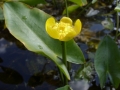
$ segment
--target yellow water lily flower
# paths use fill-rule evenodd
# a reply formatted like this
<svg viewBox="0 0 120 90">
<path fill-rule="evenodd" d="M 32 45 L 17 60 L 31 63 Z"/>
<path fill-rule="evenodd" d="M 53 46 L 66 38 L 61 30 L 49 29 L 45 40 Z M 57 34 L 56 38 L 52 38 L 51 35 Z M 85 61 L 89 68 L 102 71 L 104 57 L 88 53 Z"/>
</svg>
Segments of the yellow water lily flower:
<svg viewBox="0 0 120 90">
<path fill-rule="evenodd" d="M 61 41 L 66 41 L 70 40 L 79 34 L 81 30 L 82 25 L 80 20 L 78 19 L 75 21 L 74 26 L 72 20 L 68 17 L 64 17 L 58 22 L 57 23 L 53 17 L 51 17 L 47 19 L 46 24 L 46 31 L 50 36 L 51 37 L 55 39 L 57 39 Z"/>
</svg>

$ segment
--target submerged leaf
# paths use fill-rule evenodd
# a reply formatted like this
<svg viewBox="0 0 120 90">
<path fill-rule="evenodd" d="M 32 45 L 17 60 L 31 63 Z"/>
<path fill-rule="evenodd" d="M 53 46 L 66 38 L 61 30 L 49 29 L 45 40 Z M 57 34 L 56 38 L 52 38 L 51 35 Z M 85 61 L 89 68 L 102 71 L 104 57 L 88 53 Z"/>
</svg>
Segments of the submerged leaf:
<svg viewBox="0 0 120 90">
<path fill-rule="evenodd" d="M 104 38 L 100 43 L 97 50 L 95 57 L 95 68 L 99 77 L 100 81 L 100 83 L 102 89 L 105 84 L 107 78 L 108 76 L 111 82 L 114 86 L 116 88 L 119 86 L 120 82 L 120 55 L 119 50 L 116 44 L 112 39 L 112 38 L 109 37 L 111 36 L 105 36 Z"/>
</svg>

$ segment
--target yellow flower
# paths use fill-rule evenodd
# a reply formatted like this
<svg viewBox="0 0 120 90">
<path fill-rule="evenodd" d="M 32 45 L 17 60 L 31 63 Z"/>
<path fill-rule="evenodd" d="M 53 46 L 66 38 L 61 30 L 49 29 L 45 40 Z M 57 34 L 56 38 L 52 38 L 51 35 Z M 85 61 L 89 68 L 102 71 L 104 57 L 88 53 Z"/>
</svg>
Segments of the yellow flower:
<svg viewBox="0 0 120 90">
<path fill-rule="evenodd" d="M 76 21 L 73 26 L 72 21 L 71 19 L 67 17 L 63 17 L 60 21 L 61 22 L 55 22 L 55 20 L 52 16 L 51 18 L 47 19 L 46 24 L 46 31 L 50 36 L 51 37 L 55 39 L 59 39 L 61 41 L 66 41 L 70 40 L 80 33 L 81 29 L 81 22 L 78 18 Z"/>
</svg>

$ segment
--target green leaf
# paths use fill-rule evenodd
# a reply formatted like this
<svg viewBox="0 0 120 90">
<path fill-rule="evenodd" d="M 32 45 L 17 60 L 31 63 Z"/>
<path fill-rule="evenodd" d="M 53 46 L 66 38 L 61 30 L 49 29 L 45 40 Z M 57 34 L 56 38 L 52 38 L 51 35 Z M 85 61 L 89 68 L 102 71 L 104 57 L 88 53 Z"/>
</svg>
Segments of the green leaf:
<svg viewBox="0 0 120 90">
<path fill-rule="evenodd" d="M 18 1 L 31 5 L 36 5 L 40 3 L 45 4 L 47 2 L 44 0 L 5 0 L 8 1 Z"/>
<path fill-rule="evenodd" d="M 99 77 L 100 81 L 100 83 L 102 89 L 105 84 L 107 77 L 109 77 L 111 82 L 114 86 L 116 89 L 119 85 L 120 81 L 120 57 L 119 50 L 114 40 L 111 40 L 113 39 L 109 37 L 111 36 L 105 36 L 101 42 L 100 43 L 95 56 L 95 68 Z"/>
<path fill-rule="evenodd" d="M 68 13 L 70 13 L 74 11 L 78 8 L 80 7 L 77 5 L 72 5 L 67 7 Z M 66 14 L 66 8 L 65 10 L 64 8 L 63 15 Z"/>
<path fill-rule="evenodd" d="M 87 0 L 68 0 L 80 6 L 83 6 L 87 4 Z"/>
<path fill-rule="evenodd" d="M 120 4 L 119 4 L 115 7 L 115 11 L 116 11 L 120 12 Z"/>
<path fill-rule="evenodd" d="M 61 87 L 55 90 L 74 90 L 72 89 L 71 89 L 69 85 L 65 85 L 67 86 Z"/>
<path fill-rule="evenodd" d="M 19 2 L 6 2 L 5 4 L 4 2 L 3 8 L 5 20 L 6 25 L 12 35 L 22 42 L 28 50 L 38 53 L 42 54 L 48 57 L 56 63 L 56 64 L 60 69 L 66 76 L 69 80 L 70 78 L 68 72 L 64 64 L 62 63 L 61 58 L 61 42 L 57 40 L 51 38 L 46 32 L 45 27 L 45 23 L 48 18 L 51 17 L 51 16 L 36 8 L 30 8 L 24 4 Z M 70 62 L 79 63 L 83 64 L 85 61 L 84 57 L 80 49 L 73 40 L 66 42 L 67 54 L 67 60 Z"/>
<path fill-rule="evenodd" d="M 40 3 L 45 4 L 46 3 L 45 0 L 18 0 L 20 1 L 30 5 L 35 5 Z"/>
</svg>

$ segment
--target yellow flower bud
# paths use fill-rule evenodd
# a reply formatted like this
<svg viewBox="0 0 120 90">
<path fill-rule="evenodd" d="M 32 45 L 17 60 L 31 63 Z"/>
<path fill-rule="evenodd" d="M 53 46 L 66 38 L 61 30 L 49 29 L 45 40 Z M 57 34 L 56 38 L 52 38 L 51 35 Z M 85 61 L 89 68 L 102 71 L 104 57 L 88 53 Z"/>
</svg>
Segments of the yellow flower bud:
<svg viewBox="0 0 120 90">
<path fill-rule="evenodd" d="M 67 17 L 63 17 L 60 21 L 61 22 L 55 22 L 55 20 L 52 16 L 51 18 L 48 18 L 46 22 L 46 31 L 49 35 L 51 37 L 55 39 L 57 39 L 61 41 L 66 41 L 70 40 L 79 34 L 81 30 L 82 25 L 80 20 L 78 18 L 75 22 L 73 26 L 72 21 L 71 19 Z"/>
</svg>

